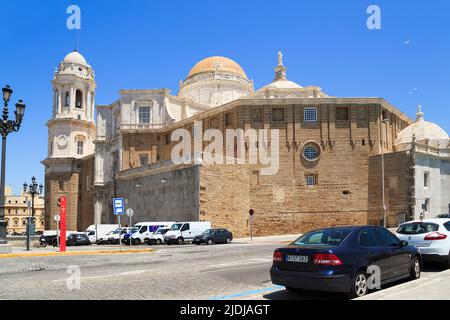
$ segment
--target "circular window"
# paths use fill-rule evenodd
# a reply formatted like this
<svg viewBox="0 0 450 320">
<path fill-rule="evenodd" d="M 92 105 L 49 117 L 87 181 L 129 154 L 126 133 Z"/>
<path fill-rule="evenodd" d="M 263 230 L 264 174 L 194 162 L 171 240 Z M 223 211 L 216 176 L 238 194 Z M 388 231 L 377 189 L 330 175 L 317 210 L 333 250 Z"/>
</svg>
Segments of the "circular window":
<svg viewBox="0 0 450 320">
<path fill-rule="evenodd" d="M 303 150 L 303 155 L 305 159 L 309 161 L 313 161 L 317 160 L 320 154 L 320 152 L 319 148 L 316 144 L 310 143 L 306 145 Z"/>
</svg>

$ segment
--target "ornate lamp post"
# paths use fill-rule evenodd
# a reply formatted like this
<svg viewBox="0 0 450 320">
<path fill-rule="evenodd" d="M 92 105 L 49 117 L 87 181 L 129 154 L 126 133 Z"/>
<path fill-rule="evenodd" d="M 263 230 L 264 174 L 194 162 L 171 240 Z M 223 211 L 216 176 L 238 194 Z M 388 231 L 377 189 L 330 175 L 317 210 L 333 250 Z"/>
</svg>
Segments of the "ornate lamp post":
<svg viewBox="0 0 450 320">
<path fill-rule="evenodd" d="M 21 99 L 16 104 L 15 116 L 15 120 L 9 120 L 9 115 L 8 104 L 13 91 L 9 86 L 2 88 L 4 105 L 2 117 L 0 121 L 0 133 L 2 137 L 2 150 L 1 167 L 0 202 L 0 244 L 7 244 L 6 235 L 5 210 L 4 211 L 5 191 L 5 172 L 6 150 L 6 139 L 9 133 L 18 131 L 20 127 L 21 123 L 23 119 L 25 109 L 25 105 Z"/>
<path fill-rule="evenodd" d="M 32 229 L 31 226 L 33 225 L 32 223 L 35 217 L 34 199 L 36 195 L 41 195 L 43 191 L 43 186 L 42 184 L 38 184 L 35 177 L 33 176 L 31 180 L 32 180 L 31 184 L 29 185 L 25 182 L 23 185 L 23 189 L 25 194 L 27 194 L 31 195 L 31 207 L 32 211 L 31 212 L 31 217 L 30 215 L 28 216 L 27 231 L 27 251 L 31 250 L 30 249 L 30 237 Z"/>
</svg>

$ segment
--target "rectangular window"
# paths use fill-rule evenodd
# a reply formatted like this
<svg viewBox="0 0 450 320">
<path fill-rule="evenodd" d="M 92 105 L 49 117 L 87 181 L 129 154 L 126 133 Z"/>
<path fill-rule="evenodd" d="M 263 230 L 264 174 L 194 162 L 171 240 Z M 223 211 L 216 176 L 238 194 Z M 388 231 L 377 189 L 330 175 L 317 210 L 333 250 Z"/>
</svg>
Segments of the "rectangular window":
<svg viewBox="0 0 450 320">
<path fill-rule="evenodd" d="M 140 106 L 139 109 L 139 124 L 149 124 L 150 122 L 150 107 L 148 106 Z"/>
<path fill-rule="evenodd" d="M 252 122 L 262 122 L 262 111 L 263 113 L 262 109 L 258 108 L 252 108 L 251 114 L 251 118 Z"/>
<path fill-rule="evenodd" d="M 225 116 L 225 126 L 228 126 L 232 124 L 232 114 L 230 113 L 226 113 Z"/>
<path fill-rule="evenodd" d="M 337 107 L 336 110 L 336 120 L 339 121 L 348 121 L 349 119 L 349 108 L 345 107 Z"/>
<path fill-rule="evenodd" d="M 305 108 L 304 111 L 304 121 L 307 122 L 316 122 L 317 120 L 317 108 Z"/>
<path fill-rule="evenodd" d="M 84 141 L 77 141 L 77 154 L 79 155 L 83 155 L 84 147 Z"/>
<path fill-rule="evenodd" d="M 429 172 L 425 172 L 424 175 L 424 187 L 430 187 L 430 174 Z"/>
<path fill-rule="evenodd" d="M 59 189 L 59 191 L 64 191 L 64 181 L 58 181 Z"/>
<path fill-rule="evenodd" d="M 425 199 L 424 208 L 424 209 L 426 212 L 430 212 L 430 200 L 429 198 Z"/>
<path fill-rule="evenodd" d="M 143 166 L 147 165 L 148 163 L 148 155 L 146 154 L 140 154 L 139 157 L 140 165 Z"/>
<path fill-rule="evenodd" d="M 284 121 L 284 108 L 275 108 L 273 109 L 272 110 L 272 121 Z"/>
<path fill-rule="evenodd" d="M 306 178 L 306 182 L 307 186 L 315 186 L 317 183 L 317 179 L 315 175 L 308 175 Z"/>
<path fill-rule="evenodd" d="M 170 144 L 171 140 L 170 142 L 171 135 L 170 134 L 166 134 L 165 137 L 165 143 L 166 145 Z"/>
</svg>

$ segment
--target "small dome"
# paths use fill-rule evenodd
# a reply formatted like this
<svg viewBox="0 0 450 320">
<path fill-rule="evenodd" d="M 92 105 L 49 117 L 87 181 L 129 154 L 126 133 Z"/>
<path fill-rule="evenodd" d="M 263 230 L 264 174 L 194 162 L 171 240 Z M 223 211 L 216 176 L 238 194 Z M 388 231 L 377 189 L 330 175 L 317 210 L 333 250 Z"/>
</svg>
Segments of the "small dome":
<svg viewBox="0 0 450 320">
<path fill-rule="evenodd" d="M 63 60 L 64 63 L 73 63 L 83 65 L 87 65 L 87 61 L 86 60 L 80 53 L 75 50 L 67 55 L 65 57 Z"/>
<path fill-rule="evenodd" d="M 398 134 L 396 141 L 396 145 L 404 144 L 412 142 L 414 137 L 416 141 L 422 141 L 427 140 L 431 141 L 448 140 L 449 136 L 442 128 L 435 124 L 424 120 L 424 114 L 421 110 L 420 105 L 418 110 L 416 122 L 407 127 Z"/>
<path fill-rule="evenodd" d="M 205 59 L 197 63 L 190 71 L 187 78 L 189 78 L 202 73 L 219 71 L 224 72 L 236 74 L 246 79 L 248 78 L 241 66 L 234 61 L 228 58 L 219 56 L 214 56 Z"/>
<path fill-rule="evenodd" d="M 303 87 L 301 86 L 296 83 L 292 81 L 286 80 L 278 80 L 267 85 L 260 89 L 261 90 L 265 89 L 265 88 L 284 89 L 298 89 Z"/>
</svg>

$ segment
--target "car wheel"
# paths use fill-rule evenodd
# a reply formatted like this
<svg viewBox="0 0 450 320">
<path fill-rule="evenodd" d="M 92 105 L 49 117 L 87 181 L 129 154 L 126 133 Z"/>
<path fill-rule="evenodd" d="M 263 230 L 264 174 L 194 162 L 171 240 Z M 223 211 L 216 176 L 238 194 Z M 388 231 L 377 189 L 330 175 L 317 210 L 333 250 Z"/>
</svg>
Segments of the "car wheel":
<svg viewBox="0 0 450 320">
<path fill-rule="evenodd" d="M 184 244 L 184 239 L 181 237 L 177 239 L 177 244 L 180 245 Z"/>
<path fill-rule="evenodd" d="M 226 241 L 227 244 L 230 244 L 231 243 L 231 239 L 229 238 L 227 238 Z"/>
<path fill-rule="evenodd" d="M 140 245 L 141 244 L 141 240 L 138 238 L 137 240 L 136 238 L 134 242 L 133 240 L 133 244 L 136 245 Z"/>
<path fill-rule="evenodd" d="M 161 239 L 157 239 L 156 242 L 157 245 L 161 245 L 162 243 Z"/>
<path fill-rule="evenodd" d="M 367 274 L 363 271 L 359 271 L 355 276 L 353 280 L 351 290 L 349 296 L 351 299 L 364 296 L 368 293 L 367 278 Z"/>
<path fill-rule="evenodd" d="M 421 262 L 419 258 L 418 257 L 414 257 L 414 258 L 412 261 L 410 271 L 410 279 L 413 280 L 419 279 L 421 274 Z"/>
<path fill-rule="evenodd" d="M 212 245 L 214 243 L 212 239 L 209 239 L 207 242 L 208 245 Z"/>
</svg>

